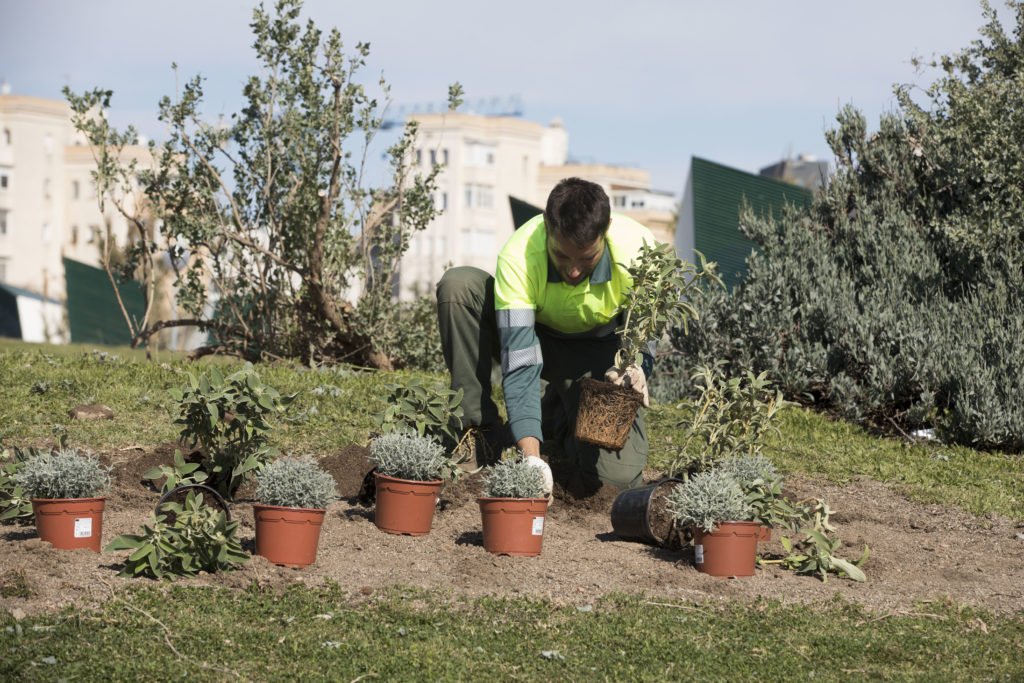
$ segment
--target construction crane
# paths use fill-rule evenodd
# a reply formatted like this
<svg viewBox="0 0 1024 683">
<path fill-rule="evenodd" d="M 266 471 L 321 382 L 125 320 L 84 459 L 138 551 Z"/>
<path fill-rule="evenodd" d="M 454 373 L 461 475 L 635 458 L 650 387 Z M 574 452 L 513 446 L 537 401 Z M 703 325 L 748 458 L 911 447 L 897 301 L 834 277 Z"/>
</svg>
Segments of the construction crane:
<svg viewBox="0 0 1024 683">
<path fill-rule="evenodd" d="M 463 102 L 456 111 L 463 113 L 494 117 L 521 117 L 523 113 L 523 105 L 520 96 L 516 95 L 505 97 L 493 97 Z M 416 114 L 443 113 L 449 110 L 447 103 L 428 103 L 415 105 L 402 105 L 386 116 L 381 126 L 381 130 L 387 130 L 397 127 L 403 126 L 406 118 Z"/>
</svg>

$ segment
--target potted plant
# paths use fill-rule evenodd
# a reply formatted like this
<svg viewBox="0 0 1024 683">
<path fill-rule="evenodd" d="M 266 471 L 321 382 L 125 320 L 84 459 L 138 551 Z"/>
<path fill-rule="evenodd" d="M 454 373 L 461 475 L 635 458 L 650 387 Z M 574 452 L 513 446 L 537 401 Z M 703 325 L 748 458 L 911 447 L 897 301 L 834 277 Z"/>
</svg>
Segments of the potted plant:
<svg viewBox="0 0 1024 683">
<path fill-rule="evenodd" d="M 384 532 L 417 536 L 429 533 L 445 474 L 454 476 L 452 463 L 441 444 L 429 437 L 407 432 L 392 432 L 373 439 L 370 444 L 370 459 L 374 466 L 374 476 L 376 492 L 375 525 Z"/>
<path fill-rule="evenodd" d="M 491 468 L 485 484 L 484 496 L 478 498 L 482 519 L 484 549 L 494 554 L 517 556 L 535 556 L 541 553 L 546 512 L 548 507 L 548 500 L 544 493 L 544 482 L 542 472 L 517 455 L 500 461 Z"/>
<path fill-rule="evenodd" d="M 613 532 L 622 540 L 637 541 L 654 545 L 675 547 L 679 542 L 675 521 L 667 508 L 667 495 L 684 480 L 679 478 L 666 477 L 640 487 L 622 490 L 615 498 L 610 513 Z"/>
<path fill-rule="evenodd" d="M 105 498 L 99 495 L 110 486 L 109 468 L 100 463 L 96 457 L 81 453 L 74 449 L 61 449 L 53 452 L 40 453 L 25 460 L 19 472 L 14 473 L 14 482 L 30 495 L 38 534 L 41 539 L 50 543 L 56 548 L 67 549 L 87 548 L 96 552 L 100 551 Z"/>
<path fill-rule="evenodd" d="M 327 506 L 337 497 L 334 479 L 309 456 L 301 458 L 280 458 L 265 466 L 256 476 L 256 499 L 261 502 L 254 504 L 256 554 L 265 557 L 273 563 L 298 568 L 307 566 L 315 562 L 319 537 Z"/>
<path fill-rule="evenodd" d="M 714 263 L 706 263 L 701 255 L 701 270 L 677 258 L 671 246 L 664 244 L 652 246 L 644 244 L 633 264 L 627 269 L 632 282 L 620 317 L 621 323 L 616 332 L 620 338 L 620 346 L 613 361 L 619 377 L 630 376 L 630 367 L 639 370 L 645 350 L 650 354 L 667 327 L 686 327 L 688 320 L 698 318 L 697 310 L 688 302 L 688 295 L 705 276 L 717 280 Z M 606 381 L 587 378 L 582 381 L 575 436 L 580 440 L 614 450 L 620 450 L 624 445 L 639 408 L 646 401 L 645 397 L 633 389 Z"/>
<path fill-rule="evenodd" d="M 763 455 L 751 455 L 728 458 L 721 461 L 715 468 L 732 476 L 739 484 L 751 509 L 751 520 L 760 523 L 758 542 L 770 541 L 772 529 L 791 526 L 796 510 L 782 495 L 783 478 L 777 471 L 773 463 Z"/>
<path fill-rule="evenodd" d="M 668 508 L 680 525 L 688 525 L 693 527 L 695 564 L 699 571 L 715 576 L 751 576 L 754 572 L 759 523 L 751 520 L 751 509 L 740 485 L 729 473 L 718 470 L 711 470 L 693 476 L 673 489 L 668 495 Z"/>
</svg>

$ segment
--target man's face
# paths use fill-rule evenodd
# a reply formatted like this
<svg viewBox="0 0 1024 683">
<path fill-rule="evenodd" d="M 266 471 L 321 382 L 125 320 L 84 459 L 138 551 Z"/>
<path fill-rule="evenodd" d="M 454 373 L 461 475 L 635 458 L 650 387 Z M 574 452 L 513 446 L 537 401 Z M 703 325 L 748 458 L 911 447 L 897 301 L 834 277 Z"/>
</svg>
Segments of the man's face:
<svg viewBox="0 0 1024 683">
<path fill-rule="evenodd" d="M 571 285 L 576 285 L 591 274 L 599 262 L 604 250 L 604 238 L 599 238 L 589 245 L 579 246 L 568 240 L 561 240 L 549 233 L 547 237 L 547 251 L 549 259 L 556 269 L 563 281 Z"/>
</svg>

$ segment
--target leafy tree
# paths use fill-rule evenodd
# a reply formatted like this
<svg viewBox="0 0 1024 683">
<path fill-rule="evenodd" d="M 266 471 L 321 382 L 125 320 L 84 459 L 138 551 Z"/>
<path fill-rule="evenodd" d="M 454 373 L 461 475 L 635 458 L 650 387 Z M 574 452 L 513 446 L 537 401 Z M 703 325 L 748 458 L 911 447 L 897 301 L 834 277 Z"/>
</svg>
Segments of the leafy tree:
<svg viewBox="0 0 1024 683">
<path fill-rule="evenodd" d="M 736 371 L 768 372 L 790 398 L 831 410 L 848 418 L 899 430 L 933 425 L 949 440 L 982 448 L 1024 451 L 1024 409 L 1019 399 L 1024 366 L 1024 117 L 1024 3 L 1013 1 L 1007 5 L 1017 24 L 1008 34 L 987 2 L 982 7 L 986 22 L 979 38 L 964 50 L 929 63 L 939 76 L 925 89 L 897 85 L 898 110 L 881 116 L 878 130 L 869 133 L 864 116 L 851 105 L 839 111 L 837 127 L 826 135 L 838 166 L 835 176 L 806 213 L 792 209 L 778 220 L 744 211 L 741 229 L 760 246 L 748 261 L 748 278 L 730 297 L 714 291 L 699 299 L 700 321 L 674 337 L 685 363 L 727 359 Z M 663 395 L 679 389 L 662 386 Z"/>
<path fill-rule="evenodd" d="M 121 161 L 123 149 L 137 138 L 135 130 L 116 131 L 107 120 L 112 91 L 97 89 L 78 95 L 65 89 L 76 127 L 86 135 L 97 156 L 95 179 L 100 195 L 125 215 L 134 231 L 121 271 L 144 280 L 151 301 L 143 321 L 127 320 L 136 344 L 147 343 L 156 332 L 172 326 L 193 326 L 210 333 L 204 352 L 227 352 L 248 358 L 299 357 L 307 361 L 341 360 L 385 368 L 393 366 L 400 332 L 392 292 L 398 265 L 413 233 L 424 228 L 437 213 L 432 198 L 438 166 L 426 175 L 415 173 L 409 162 L 416 137 L 416 124 L 407 125 L 400 139 L 387 152 L 391 177 L 388 186 L 369 188 L 364 181 L 368 150 L 383 122 L 384 108 L 359 79 L 371 47 L 363 42 L 346 52 L 338 29 L 324 33 L 311 21 L 300 24 L 301 0 L 278 0 L 273 14 L 259 6 L 253 13 L 254 48 L 262 69 L 244 85 L 245 107 L 215 124 L 202 117 L 203 80 L 199 75 L 187 81 L 174 99 L 165 96 L 159 104 L 159 117 L 170 131 L 163 145 L 149 144 L 155 160 L 152 170 Z M 177 303 L 186 316 L 181 319 L 158 319 L 153 307 L 160 263 L 173 267 Z M 458 106 L 462 90 L 456 83 L 449 90 L 449 106 Z M 377 84 L 385 100 L 390 93 L 383 78 Z"/>
</svg>

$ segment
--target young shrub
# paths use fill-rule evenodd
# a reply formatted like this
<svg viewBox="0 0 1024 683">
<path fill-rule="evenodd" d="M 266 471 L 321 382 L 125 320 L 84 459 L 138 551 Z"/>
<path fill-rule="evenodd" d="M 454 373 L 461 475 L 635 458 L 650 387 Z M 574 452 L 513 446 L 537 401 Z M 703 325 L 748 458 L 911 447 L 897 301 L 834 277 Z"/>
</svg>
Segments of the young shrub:
<svg viewBox="0 0 1024 683">
<path fill-rule="evenodd" d="M 388 393 L 384 410 L 376 416 L 377 425 L 381 432 L 410 431 L 442 441 L 454 443 L 458 441 L 462 426 L 463 410 L 461 404 L 463 396 L 462 389 L 452 390 L 437 383 L 410 378 L 403 383 L 390 384 L 385 387 Z"/>
<path fill-rule="evenodd" d="M 120 573 L 124 576 L 144 576 L 154 578 L 195 575 L 202 571 L 210 573 L 234 569 L 248 559 L 237 536 L 238 520 L 228 520 L 226 511 L 205 504 L 203 494 L 189 491 L 183 504 L 172 502 L 164 503 L 143 530 L 142 534 L 127 534 L 117 537 L 106 547 L 106 551 L 131 550 Z"/>
<path fill-rule="evenodd" d="M 617 331 L 621 338 L 621 348 L 616 352 L 615 363 L 618 368 L 642 364 L 642 354 L 649 351 L 649 344 L 660 340 L 666 329 L 672 327 L 687 328 L 688 322 L 698 317 L 697 311 L 689 301 L 691 293 L 706 281 L 722 284 L 716 272 L 716 264 L 705 262 L 703 256 L 697 252 L 701 262 L 700 269 L 678 258 L 670 245 L 662 244 L 651 245 L 643 244 L 634 263 L 627 268 L 633 283 L 624 302 L 622 319 L 623 323 Z"/>
<path fill-rule="evenodd" d="M 256 499 L 267 505 L 307 509 L 325 509 L 335 498 L 337 493 L 333 477 L 325 471 L 309 456 L 298 458 L 280 458 L 266 466 L 256 476 Z"/>
<path fill-rule="evenodd" d="M 394 432 L 376 437 L 370 444 L 370 458 L 379 474 L 400 479 L 419 481 L 433 481 L 442 478 L 450 462 L 446 456 L 443 448 L 436 440 L 423 436 L 401 432 Z"/>
<path fill-rule="evenodd" d="M 542 473 L 538 468 L 530 465 L 523 460 L 517 458 L 500 461 L 491 468 L 485 484 L 485 497 L 498 498 L 521 498 L 525 499 L 544 498 L 544 482 Z"/>
<path fill-rule="evenodd" d="M 749 372 L 743 377 L 726 377 L 720 363 L 698 368 L 691 378 L 700 391 L 699 396 L 692 404 L 684 403 L 677 406 L 688 411 L 687 417 L 677 422 L 676 427 L 681 433 L 677 453 L 668 469 L 669 476 L 682 476 L 711 468 L 724 459 L 745 456 L 760 456 L 765 436 L 778 428 L 774 422 L 780 408 L 786 404 L 780 392 L 770 388 L 766 373 L 755 376 Z"/>
<path fill-rule="evenodd" d="M 225 377 L 217 367 L 199 376 L 189 373 L 189 383 L 181 389 L 172 391 L 172 399 L 178 403 L 178 418 L 174 423 L 182 426 L 179 439 L 193 447 L 199 446 L 205 458 L 202 468 L 208 476 L 206 483 L 228 499 L 246 475 L 262 468 L 275 454 L 268 444 L 272 416 L 283 414 L 295 396 L 281 394 L 271 386 L 263 384 L 250 362 L 241 369 Z"/>
<path fill-rule="evenodd" d="M 15 484 L 23 489 L 30 498 L 59 499 L 94 498 L 110 486 L 109 467 L 102 465 L 96 457 L 80 453 L 74 449 L 62 449 L 51 453 L 40 453 L 27 459 L 19 472 L 15 473 L 13 477 Z"/>
<path fill-rule="evenodd" d="M 687 526 L 697 526 L 710 534 L 720 522 L 733 521 L 750 521 L 751 510 L 740 484 L 729 474 L 714 469 L 693 476 L 672 490 L 666 497 L 667 508 L 680 525 Z"/>
</svg>

